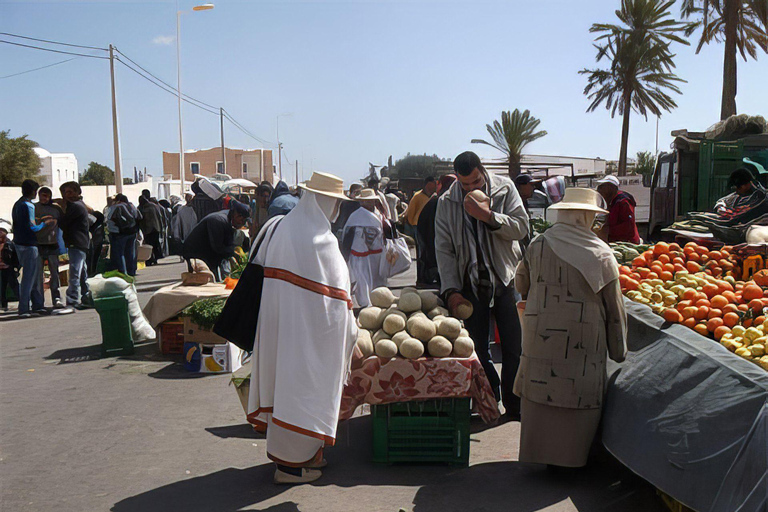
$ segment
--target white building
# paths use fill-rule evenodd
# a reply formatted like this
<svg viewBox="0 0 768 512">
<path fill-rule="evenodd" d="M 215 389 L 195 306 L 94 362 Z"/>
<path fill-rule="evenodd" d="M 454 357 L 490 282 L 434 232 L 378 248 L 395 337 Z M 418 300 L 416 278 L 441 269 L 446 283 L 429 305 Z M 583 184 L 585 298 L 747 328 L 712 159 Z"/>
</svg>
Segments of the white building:
<svg viewBox="0 0 768 512">
<path fill-rule="evenodd" d="M 75 155 L 71 153 L 51 153 L 42 148 L 38 147 L 34 149 L 40 159 L 41 164 L 39 174 L 41 185 L 48 186 L 56 195 L 60 185 L 68 181 L 79 181 L 78 164 Z"/>
</svg>

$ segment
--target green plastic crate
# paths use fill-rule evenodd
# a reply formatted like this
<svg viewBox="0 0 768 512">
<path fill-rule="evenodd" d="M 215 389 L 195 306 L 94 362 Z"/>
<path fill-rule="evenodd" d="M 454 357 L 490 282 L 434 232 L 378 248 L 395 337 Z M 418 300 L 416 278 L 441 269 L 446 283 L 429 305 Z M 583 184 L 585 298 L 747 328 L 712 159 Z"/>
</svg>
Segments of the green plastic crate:
<svg viewBox="0 0 768 512">
<path fill-rule="evenodd" d="M 446 463 L 467 467 L 469 460 L 470 398 L 446 398 L 424 401 L 404 402 L 382 405 L 372 405 L 373 429 L 373 461 L 379 463 L 413 462 Z"/>
<path fill-rule="evenodd" d="M 102 333 L 102 357 L 106 357 L 120 355 L 130 355 L 134 353 L 134 348 L 127 300 L 122 296 L 115 297 L 101 298 L 94 301 L 95 307 L 100 316 L 100 320 Z"/>
</svg>

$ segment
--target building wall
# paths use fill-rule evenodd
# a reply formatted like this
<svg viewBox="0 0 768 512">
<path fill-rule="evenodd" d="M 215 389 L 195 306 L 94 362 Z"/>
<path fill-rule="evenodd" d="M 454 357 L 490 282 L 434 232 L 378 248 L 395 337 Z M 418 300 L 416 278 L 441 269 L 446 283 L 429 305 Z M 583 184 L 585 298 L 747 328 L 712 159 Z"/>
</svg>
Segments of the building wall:
<svg viewBox="0 0 768 512">
<path fill-rule="evenodd" d="M 274 177 L 272 171 L 272 151 L 262 149 L 248 150 L 225 148 L 226 160 L 226 173 L 234 178 L 245 178 L 257 183 L 265 180 L 274 183 Z M 184 160 L 185 170 L 185 180 L 190 182 L 194 180 L 196 175 L 191 170 L 193 162 L 199 164 L 199 175 L 210 177 L 217 173 L 217 163 L 222 161 L 220 147 L 202 150 L 185 152 Z M 179 179 L 179 153 L 163 152 L 163 174 L 173 179 Z M 247 163 L 247 175 L 243 174 L 243 162 Z"/>
<path fill-rule="evenodd" d="M 49 156 L 39 158 L 41 163 L 39 175 L 40 179 L 38 180 L 40 184 L 57 190 L 62 183 L 69 181 L 79 181 L 78 163 L 74 154 L 68 153 L 54 153 Z"/>
</svg>

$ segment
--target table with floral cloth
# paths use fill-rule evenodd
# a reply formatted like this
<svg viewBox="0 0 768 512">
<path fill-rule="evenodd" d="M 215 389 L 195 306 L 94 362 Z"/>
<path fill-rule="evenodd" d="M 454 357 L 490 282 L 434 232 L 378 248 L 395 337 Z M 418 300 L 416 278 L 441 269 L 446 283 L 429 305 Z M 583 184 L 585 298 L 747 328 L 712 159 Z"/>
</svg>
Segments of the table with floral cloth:
<svg viewBox="0 0 768 512">
<path fill-rule="evenodd" d="M 472 397 L 473 411 L 480 415 L 484 422 L 489 423 L 497 419 L 500 415 L 495 397 L 479 359 L 474 353 L 470 358 L 432 358 L 406 359 L 398 357 L 388 360 L 373 356 L 354 363 L 352 372 L 344 389 L 341 403 L 340 420 L 351 418 L 356 408 L 363 404 L 382 404 L 443 398 Z"/>
</svg>

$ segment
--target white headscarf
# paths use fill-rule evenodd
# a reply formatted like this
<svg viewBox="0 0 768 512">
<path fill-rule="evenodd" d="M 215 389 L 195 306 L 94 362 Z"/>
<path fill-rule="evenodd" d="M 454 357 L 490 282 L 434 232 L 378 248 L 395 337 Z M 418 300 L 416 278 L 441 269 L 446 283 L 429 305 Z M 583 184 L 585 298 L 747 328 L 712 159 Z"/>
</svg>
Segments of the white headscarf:
<svg viewBox="0 0 768 512">
<path fill-rule="evenodd" d="M 555 224 L 544 232 L 543 236 L 557 257 L 575 267 L 582 275 L 596 294 L 606 285 L 619 277 L 618 265 L 610 247 L 590 229 L 597 213 L 583 210 L 558 210 Z"/>
</svg>

